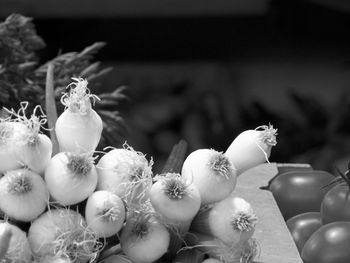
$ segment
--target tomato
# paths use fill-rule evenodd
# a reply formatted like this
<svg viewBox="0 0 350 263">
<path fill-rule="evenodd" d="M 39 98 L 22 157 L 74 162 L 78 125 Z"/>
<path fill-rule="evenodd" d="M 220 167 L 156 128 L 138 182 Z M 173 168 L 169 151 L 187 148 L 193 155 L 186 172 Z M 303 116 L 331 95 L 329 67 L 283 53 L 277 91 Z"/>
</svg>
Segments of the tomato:
<svg viewBox="0 0 350 263">
<path fill-rule="evenodd" d="M 320 212 L 308 212 L 306 213 L 300 214 L 295 216 L 291 218 L 286 221 L 286 224 L 291 234 L 298 249 L 299 253 L 300 253 L 304 245 L 311 235 L 318 229 L 322 226 L 322 223 L 321 216 Z"/>
<path fill-rule="evenodd" d="M 268 188 L 272 193 L 281 212 L 285 220 L 287 220 L 296 215 L 307 212 L 319 212 L 322 199 L 329 189 L 329 187 L 325 187 L 334 179 L 333 175 L 325 171 L 319 170 L 314 170 L 312 171 L 292 171 L 281 174 L 274 179 L 273 179 Z"/>
<path fill-rule="evenodd" d="M 288 172 L 295 171 L 293 172 L 308 171 L 312 171 L 313 169 L 313 167 L 309 164 L 304 164 L 296 163 L 298 164 L 292 163 L 278 163 L 276 164 L 278 171 L 278 173 L 281 174 Z"/>
<path fill-rule="evenodd" d="M 322 201 L 320 210 L 321 214 L 322 220 L 324 224 L 337 221 L 350 221 L 350 192 L 348 184 L 338 184 L 329 190 L 324 197 L 323 201 Z"/>
<path fill-rule="evenodd" d="M 304 263 L 350 263 L 350 222 L 335 222 L 324 225 L 314 232 L 311 236 L 307 241 L 304 246 L 301 253 L 301 257 Z"/>
</svg>

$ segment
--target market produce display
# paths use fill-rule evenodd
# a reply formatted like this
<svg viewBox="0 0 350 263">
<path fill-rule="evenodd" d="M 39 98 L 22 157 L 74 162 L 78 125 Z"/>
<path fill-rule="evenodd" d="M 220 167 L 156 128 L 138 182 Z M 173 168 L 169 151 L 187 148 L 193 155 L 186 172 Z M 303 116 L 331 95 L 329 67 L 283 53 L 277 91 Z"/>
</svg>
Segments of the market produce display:
<svg viewBox="0 0 350 263">
<path fill-rule="evenodd" d="M 258 253 L 258 245 L 253 236 L 258 219 L 249 201 L 233 195 L 237 182 L 237 178 L 244 171 L 268 160 L 272 146 L 276 145 L 277 130 L 270 125 L 260 126 L 254 130 L 245 131 L 237 137 L 224 153 L 211 149 L 199 149 L 186 156 L 184 147 L 175 149 L 161 174 L 154 174 L 152 168 L 153 160 L 126 143 L 120 148 L 110 146 L 101 151 L 97 150 L 103 127 L 101 118 L 92 108 L 99 98 L 89 92 L 87 80 L 73 77 L 73 81 L 60 99 L 66 110 L 53 122 L 58 144 L 57 153 L 54 141 L 41 132 L 46 129 L 47 117 L 38 105 L 32 113 L 27 112 L 29 102 L 22 102 L 18 111 L 6 109 L 8 115 L 0 121 L 0 154 L 6 162 L 1 162 L 0 197 L 0 209 L 3 214 L 0 226 L 0 232 L 11 232 L 12 236 L 2 262 L 129 262 L 140 263 L 163 262 L 222 262 L 227 263 L 252 262 Z"/>
</svg>

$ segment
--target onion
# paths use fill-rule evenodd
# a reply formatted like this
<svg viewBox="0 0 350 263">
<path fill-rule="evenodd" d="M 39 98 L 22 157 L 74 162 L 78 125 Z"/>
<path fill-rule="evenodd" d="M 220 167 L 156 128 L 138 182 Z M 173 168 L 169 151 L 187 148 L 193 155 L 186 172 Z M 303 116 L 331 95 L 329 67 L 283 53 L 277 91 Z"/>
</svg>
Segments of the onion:
<svg viewBox="0 0 350 263">
<path fill-rule="evenodd" d="M 95 192 L 88 198 L 85 209 L 85 217 L 89 228 L 93 230 L 97 237 L 102 237 L 106 238 L 117 234 L 122 227 L 125 219 L 125 208 L 123 203 L 121 199 L 116 195 L 108 191 L 101 190 Z"/>
<path fill-rule="evenodd" d="M 151 263 L 157 260 L 167 252 L 170 239 L 169 233 L 166 227 L 150 214 L 141 212 L 139 213 L 134 213 L 127 218 L 126 224 L 123 228 L 120 238 L 120 243 L 123 251 L 130 260 L 134 263 Z"/>
<path fill-rule="evenodd" d="M 252 263 L 259 252 L 259 248 L 256 240 L 252 238 L 244 242 L 241 242 L 236 244 L 228 245 L 222 242 L 221 240 L 214 237 L 198 233 L 193 233 L 193 232 L 188 235 L 187 244 L 192 246 L 196 248 L 206 254 L 211 258 L 219 260 L 219 262 L 228 263 Z"/>
<path fill-rule="evenodd" d="M 32 254 L 28 241 L 26 234 L 26 233 L 16 226 L 11 224 L 7 222 L 1 222 L 0 225 L 0 233 L 10 230 L 12 232 L 9 244 L 7 251 L 3 257 L 1 261 L 3 263 L 10 263 L 15 262 L 24 263 L 28 263 L 32 262 Z"/>
<path fill-rule="evenodd" d="M 17 158 L 15 149 L 14 145 L 18 138 L 22 138 L 22 133 L 26 132 L 26 126 L 22 123 L 14 121 L 6 120 L 2 120 L 0 123 L 0 161 L 1 159 L 0 166 L 0 173 L 3 173 L 7 171 L 17 169 L 22 167 L 23 165 Z"/>
<path fill-rule="evenodd" d="M 36 259 L 39 261 L 49 256 L 62 256 L 68 258 L 73 262 L 78 263 L 84 263 L 96 257 L 101 245 L 97 240 L 93 232 L 87 228 L 86 222 L 82 215 L 72 210 L 60 208 L 61 209 L 52 209 L 46 212 L 32 222 L 28 232 L 28 238 L 30 246 Z"/>
<path fill-rule="evenodd" d="M 5 109 L 11 114 L 10 119 L 5 125 L 6 129 L 11 129 L 14 133 L 6 144 L 11 157 L 14 153 L 14 160 L 10 163 L 6 170 L 12 170 L 8 168 L 14 168 L 27 167 L 35 172 L 42 175 L 46 166 L 52 155 L 52 141 L 45 135 L 40 133 L 40 130 L 47 121 L 46 117 L 39 105 L 35 107 L 33 112 L 29 120 L 26 116 L 26 111 L 28 107 L 28 102 L 21 102 L 19 111 L 9 110 Z M 20 165 L 10 165 L 10 164 L 14 162 Z"/>
<path fill-rule="evenodd" d="M 193 218 L 199 210 L 201 203 L 201 199 L 200 194 L 196 186 L 193 184 L 186 183 L 183 179 L 180 174 L 174 173 L 168 173 L 162 176 L 157 176 L 158 180 L 153 185 L 150 192 L 150 201 L 155 211 L 160 214 L 164 223 L 170 227 L 171 238 L 168 253 L 170 258 L 174 257 L 182 245 L 184 236 L 187 232 L 191 224 Z"/>
<path fill-rule="evenodd" d="M 272 125 L 263 125 L 265 126 L 260 126 L 253 130 L 248 130 L 244 131 L 237 136 L 228 148 L 225 153 L 225 154 L 237 169 L 237 175 L 239 175 L 250 168 L 266 162 L 270 156 L 272 147 L 277 144 L 276 138 L 277 134 L 277 129 L 274 129 Z"/>
<path fill-rule="evenodd" d="M 212 149 L 200 149 L 191 153 L 184 161 L 181 174 L 188 182 L 192 182 L 199 190 L 203 204 L 213 203 L 221 200 L 227 197 L 234 189 L 236 185 L 236 172 L 235 168 L 225 155 L 222 153 Z"/>
<path fill-rule="evenodd" d="M 204 253 L 203 253 L 197 249 L 193 248 L 186 248 L 186 247 L 182 250 L 178 252 L 172 261 L 172 263 L 201 263 L 204 257 Z"/>
<path fill-rule="evenodd" d="M 90 196 L 96 188 L 98 178 L 96 169 L 93 163 L 94 159 L 88 154 L 80 154 L 60 152 L 51 159 L 45 171 L 45 179 L 51 196 L 58 202 L 63 205 L 72 205 L 81 202 Z"/>
<path fill-rule="evenodd" d="M 124 200 L 128 206 L 138 206 L 148 199 L 148 193 L 152 184 L 152 169 L 153 161 L 148 161 L 142 153 L 136 151 L 131 147 L 125 144 L 123 148 L 115 148 L 103 155 L 96 166 L 98 173 L 98 179 L 97 190 L 107 190 L 113 192 Z"/>
<path fill-rule="evenodd" d="M 133 263 L 132 261 L 125 256 L 123 255 L 112 255 L 102 260 L 101 263 Z"/>
<path fill-rule="evenodd" d="M 103 128 L 103 124 L 100 117 L 92 108 L 90 98 L 94 101 L 99 98 L 95 95 L 91 94 L 87 86 L 88 82 L 81 78 L 73 78 L 74 82 L 70 84 L 67 88 L 71 88 L 69 92 L 64 94 L 61 99 L 62 104 L 66 107 L 65 111 L 59 116 L 56 122 L 55 127 L 56 134 L 59 146 L 61 152 L 75 152 L 84 153 L 88 152 L 90 153 L 94 152 L 100 140 Z"/>
<path fill-rule="evenodd" d="M 49 201 L 49 193 L 45 183 L 42 177 L 34 172 L 27 169 L 18 169 L 16 170 L 8 171 L 0 180 L 0 209 L 9 217 L 24 222 L 28 222 L 38 217 L 42 213 L 43 213 L 47 206 Z"/>
<path fill-rule="evenodd" d="M 255 229 L 257 218 L 250 204 L 242 198 L 231 196 L 207 208 L 205 208 L 196 215 L 192 222 L 191 231 L 207 235 L 211 235 L 219 239 L 228 246 L 233 246 L 239 243 L 243 243 L 252 237 Z"/>
<path fill-rule="evenodd" d="M 53 256 L 49 255 L 51 256 L 47 256 L 43 258 L 40 262 L 41 263 L 72 263 L 72 261 L 68 258 L 65 256 L 58 256 L 60 255 Z"/>
</svg>

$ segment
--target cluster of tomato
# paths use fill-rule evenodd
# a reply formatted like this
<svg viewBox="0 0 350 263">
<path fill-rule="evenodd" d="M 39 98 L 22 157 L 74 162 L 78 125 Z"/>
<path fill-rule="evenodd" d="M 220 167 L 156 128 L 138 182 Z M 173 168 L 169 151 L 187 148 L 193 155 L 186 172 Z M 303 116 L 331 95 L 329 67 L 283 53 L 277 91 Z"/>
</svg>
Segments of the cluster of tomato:
<svg viewBox="0 0 350 263">
<path fill-rule="evenodd" d="M 326 171 L 319 170 L 315 170 L 310 166 L 279 173 L 269 184 L 269 189 L 272 193 L 289 229 L 304 263 L 350 263 L 350 174 L 349 170 L 344 173 L 339 171 L 336 176 Z"/>
</svg>

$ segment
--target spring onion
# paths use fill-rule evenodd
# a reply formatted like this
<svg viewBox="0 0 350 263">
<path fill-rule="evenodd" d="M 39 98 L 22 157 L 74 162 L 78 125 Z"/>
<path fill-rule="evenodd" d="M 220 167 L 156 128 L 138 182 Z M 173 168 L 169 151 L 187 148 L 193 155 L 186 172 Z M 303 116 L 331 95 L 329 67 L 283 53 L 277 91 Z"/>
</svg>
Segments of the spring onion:
<svg viewBox="0 0 350 263">
<path fill-rule="evenodd" d="M 65 107 L 64 112 L 58 117 L 55 125 L 55 129 L 60 151 L 63 152 L 80 152 L 78 153 L 94 152 L 100 140 L 103 128 L 103 124 L 101 118 L 92 107 L 91 100 L 95 101 L 98 97 L 90 93 L 89 89 L 87 87 L 88 83 L 87 80 L 80 78 L 73 78 L 74 82 L 68 85 L 69 92 L 65 93 L 61 98 L 61 102 Z"/>
<path fill-rule="evenodd" d="M 155 217 L 151 213 L 137 212 L 134 211 L 132 215 L 128 216 L 126 223 L 122 230 L 120 238 L 120 243 L 123 251 L 130 260 L 134 263 L 151 263 L 162 257 L 167 251 L 170 240 L 170 235 L 167 228 Z"/>
<path fill-rule="evenodd" d="M 248 169 L 265 162 L 269 159 L 271 152 L 272 147 L 277 144 L 276 138 L 277 134 L 277 129 L 274 129 L 272 125 L 264 125 L 260 126 L 253 130 L 248 130 L 244 131 L 237 136 L 233 141 L 226 151 L 225 154 L 237 169 L 237 175 L 239 175 Z"/>
<path fill-rule="evenodd" d="M 148 161 L 144 155 L 140 152 L 135 151 L 133 148 L 125 144 L 123 148 L 115 148 L 103 155 L 97 164 L 98 178 L 97 190 L 105 190 L 113 192 L 124 200 L 128 206 L 138 206 L 148 199 L 148 193 L 152 183 L 152 168 L 153 162 L 152 160 Z"/>
<path fill-rule="evenodd" d="M 188 182 L 192 182 L 198 189 L 200 193 L 203 205 L 219 201 L 227 197 L 234 189 L 236 185 L 236 172 L 235 168 L 226 156 L 222 153 L 212 149 L 199 149 L 189 154 L 184 161 L 181 174 Z"/>
<path fill-rule="evenodd" d="M 107 238 L 117 234 L 122 227 L 125 219 L 125 208 L 121 198 L 111 192 L 103 190 L 94 192 L 90 195 L 87 201 L 85 209 L 85 217 L 89 228 L 94 231 L 96 236 L 100 238 L 101 237 Z"/>
<path fill-rule="evenodd" d="M 49 191 L 54 200 L 63 205 L 72 205 L 81 202 L 90 196 L 95 191 L 97 183 L 97 172 L 94 163 L 94 158 L 87 153 L 80 153 L 60 152 L 51 159 L 45 171 L 45 180 Z"/>
<path fill-rule="evenodd" d="M 32 222 L 28 232 L 28 240 L 35 259 L 39 261 L 49 256 L 55 256 L 67 258 L 73 262 L 78 263 L 85 263 L 91 259 L 95 258 L 102 245 L 97 239 L 93 232 L 88 228 L 85 220 L 81 214 L 72 210 L 64 208 L 59 208 L 57 209 L 50 209 Z"/>
<path fill-rule="evenodd" d="M 201 210 L 192 221 L 191 231 L 213 236 L 219 239 L 224 243 L 230 246 L 244 242 L 251 238 L 253 235 L 257 221 L 257 217 L 251 205 L 247 201 L 242 198 L 234 196 L 229 196 L 228 198 L 216 203 L 210 207 Z"/>
<path fill-rule="evenodd" d="M 201 199 L 199 191 L 195 185 L 187 182 L 182 178 L 180 174 L 174 173 L 169 173 L 157 177 L 158 179 L 151 188 L 150 193 L 150 201 L 155 211 L 160 214 L 165 223 L 170 226 L 171 239 L 169 247 L 169 257 L 173 257 L 181 247 L 184 235 L 186 234 L 190 226 L 192 220 L 199 210 L 201 203 Z"/>
<path fill-rule="evenodd" d="M 46 185 L 42 177 L 36 173 L 28 169 L 17 169 L 6 172 L 4 176 L 0 180 L 0 209 L 9 217 L 24 222 L 28 222 L 38 217 L 47 208 L 49 201 L 49 193 Z"/>
<path fill-rule="evenodd" d="M 6 263 L 17 262 L 24 263 L 28 263 L 32 262 L 32 254 L 27 237 L 25 232 L 18 227 L 14 225 L 7 222 L 0 222 L 0 233 L 3 233 L 5 231 L 11 231 L 11 239 L 10 237 L 8 248 L 6 252 L 1 261 L 1 262 Z"/>
</svg>

